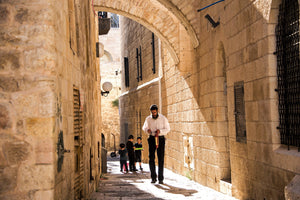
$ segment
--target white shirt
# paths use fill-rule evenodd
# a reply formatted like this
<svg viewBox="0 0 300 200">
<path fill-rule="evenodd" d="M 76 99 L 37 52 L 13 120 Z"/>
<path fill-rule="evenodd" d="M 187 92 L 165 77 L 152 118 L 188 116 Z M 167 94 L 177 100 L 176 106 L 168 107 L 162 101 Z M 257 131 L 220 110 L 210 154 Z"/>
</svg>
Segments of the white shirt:
<svg viewBox="0 0 300 200">
<path fill-rule="evenodd" d="M 162 136 L 167 135 L 167 134 L 170 130 L 170 126 L 168 121 L 166 117 L 165 117 L 161 114 L 157 114 L 159 115 L 157 119 L 153 119 L 152 116 L 153 115 L 150 115 L 146 118 L 142 129 L 144 130 L 144 132 L 150 135 L 155 136 L 155 131 L 159 129 L 160 131 L 159 136 Z M 150 129 L 152 133 L 150 134 L 146 131 L 148 131 L 148 129 Z"/>
</svg>

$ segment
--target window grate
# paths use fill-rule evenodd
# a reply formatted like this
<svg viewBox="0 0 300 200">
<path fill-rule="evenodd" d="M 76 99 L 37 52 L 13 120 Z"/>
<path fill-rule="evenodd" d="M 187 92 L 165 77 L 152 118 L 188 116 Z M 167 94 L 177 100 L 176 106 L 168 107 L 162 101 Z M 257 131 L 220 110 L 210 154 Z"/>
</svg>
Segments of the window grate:
<svg viewBox="0 0 300 200">
<path fill-rule="evenodd" d="M 74 140 L 74 163 L 75 167 L 74 182 L 74 191 L 75 199 L 80 199 L 82 198 L 83 186 L 83 175 L 84 171 L 83 160 L 83 145 L 84 141 L 83 128 L 83 113 L 81 109 L 80 110 L 81 105 L 80 98 L 80 92 L 78 88 L 74 86 L 73 87 L 73 116 Z"/>
<path fill-rule="evenodd" d="M 137 70 L 137 81 L 140 82 L 138 81 L 142 80 L 142 61 L 141 50 L 141 46 L 138 48 L 136 48 L 136 54 Z"/>
<path fill-rule="evenodd" d="M 299 39 L 299 6 L 297 0 L 283 0 L 283 1 L 279 8 L 278 23 L 276 27 L 276 45 L 277 67 L 278 89 L 277 89 L 279 100 L 278 108 L 279 110 L 279 126 L 278 128 L 280 132 L 281 144 L 287 145 L 289 150 L 291 145 L 297 147 L 300 152 L 300 84 Z"/>
</svg>

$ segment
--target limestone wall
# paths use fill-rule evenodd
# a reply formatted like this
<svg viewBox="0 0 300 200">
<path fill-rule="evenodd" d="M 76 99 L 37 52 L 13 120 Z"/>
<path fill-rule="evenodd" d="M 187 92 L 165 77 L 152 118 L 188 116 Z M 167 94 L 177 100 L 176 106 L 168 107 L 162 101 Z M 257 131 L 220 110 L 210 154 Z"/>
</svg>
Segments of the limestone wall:
<svg viewBox="0 0 300 200">
<path fill-rule="evenodd" d="M 162 48 L 163 72 L 161 83 L 162 113 L 168 117 L 171 125 L 171 131 L 167 139 L 165 166 L 174 171 L 187 176 L 206 186 L 221 191 L 220 182 L 225 181 L 232 183 L 232 195 L 240 199 L 284 199 L 284 188 L 299 171 L 299 154 L 296 149 L 287 150 L 286 146 L 280 144 L 280 135 L 277 129 L 278 123 L 278 110 L 277 105 L 278 97 L 275 91 L 277 86 L 276 67 L 276 57 L 273 53 L 276 45 L 275 28 L 277 22 L 279 1 L 242 1 L 232 0 L 223 2 L 197 13 L 195 9 L 204 7 L 215 1 L 180 1 L 171 1 L 181 13 L 189 20 L 197 34 L 200 44 L 188 57 L 184 52 L 191 45 L 187 42 L 183 27 L 179 26 L 177 38 L 180 38 L 178 47 L 180 62 L 176 63 L 166 45 Z M 153 93 L 159 95 L 157 87 L 146 87 L 137 91 L 131 87 L 143 85 L 136 81 L 136 68 L 134 55 L 130 62 L 130 88 L 123 88 L 121 111 L 122 115 L 121 124 L 128 123 L 129 134 L 135 131 L 135 122 L 139 120 L 135 114 L 136 108 L 140 106 L 143 117 L 147 116 L 148 106 L 144 105 L 146 101 L 142 92 L 148 94 Z M 244 85 L 245 114 L 246 126 L 246 141 L 242 142 L 238 141 L 236 134 L 234 84 L 243 81 Z M 141 37 L 143 29 L 131 23 L 125 31 L 127 42 L 124 41 L 124 56 L 136 48 L 135 41 Z M 205 17 L 208 13 L 215 22 L 221 22 L 215 29 Z M 161 0 L 162 5 L 167 5 L 166 1 Z M 126 128 L 121 127 L 124 133 Z M 147 88 L 147 93 L 142 90 Z M 152 79 L 156 78 L 148 74 Z M 121 85 L 124 86 L 124 78 Z"/>
<path fill-rule="evenodd" d="M 96 182 L 90 180 L 90 170 L 95 179 L 99 174 L 97 151 L 97 144 L 100 139 L 99 106 L 99 70 L 99 66 L 96 58 L 95 47 L 96 39 L 96 33 L 94 17 L 89 2 L 83 3 L 72 1 L 28 1 L 18 0 L 14 1 L 0 1 L 0 24 L 1 28 L 0 39 L 1 44 L 0 91 L 1 126 L 0 131 L 0 199 L 75 199 L 74 185 L 75 186 L 74 117 L 73 86 L 77 87 L 80 91 L 81 109 L 83 113 L 83 119 L 82 124 L 84 136 L 84 143 L 82 147 L 82 163 L 84 167 L 82 174 L 84 181 L 81 187 L 82 195 L 86 196 L 95 188 Z"/>
<path fill-rule="evenodd" d="M 123 17 L 121 19 L 122 36 L 121 45 L 121 54 L 123 58 L 128 56 L 129 64 L 129 87 L 125 87 L 125 79 L 124 60 L 122 64 L 122 94 L 120 98 L 120 125 L 121 127 L 120 142 L 127 142 L 127 138 L 130 134 L 134 135 L 134 140 L 135 142 L 137 137 L 142 137 L 142 140 L 144 149 L 142 158 L 145 163 L 148 159 L 148 147 L 147 140 L 148 136 L 141 130 L 145 119 L 150 113 L 149 109 L 151 104 L 159 104 L 159 80 L 157 79 L 159 76 L 159 64 L 160 60 L 159 53 L 159 42 L 157 37 L 155 35 L 155 56 L 156 72 L 151 71 L 153 67 L 152 50 L 152 32 L 141 25 L 127 18 Z M 137 70 L 136 47 L 142 56 L 142 80 L 137 81 Z M 150 81 L 154 80 L 154 82 Z"/>
<path fill-rule="evenodd" d="M 152 103 L 159 104 L 161 112 L 170 120 L 171 131 L 167 137 L 165 166 L 198 182 L 220 191 L 220 182 L 225 179 L 232 183 L 232 195 L 240 199 L 284 199 L 284 188 L 295 176 L 300 174 L 299 153 L 294 147 L 289 152 L 286 146 L 280 144 L 280 135 L 277 129 L 278 121 L 277 95 L 275 91 L 277 84 L 276 70 L 277 66 L 276 57 L 273 53 L 276 45 L 275 28 L 277 21 L 279 0 L 225 0 L 200 12 L 196 10 L 216 1 L 157 0 L 149 2 L 142 0 L 123 1 L 107 0 L 95 0 L 98 6 L 134 18 L 156 33 L 161 39 L 161 57 L 156 50 L 156 66 L 160 66 L 161 73 L 152 74 L 151 33 L 138 24 L 125 20 L 124 24 L 121 63 L 124 57 L 128 57 L 130 78 L 129 87 L 124 87 L 124 70 L 122 70 L 122 93 L 120 98 L 121 128 L 120 141 L 127 141 L 126 134 L 141 135 L 146 149 L 146 136 L 141 131 L 141 127 Z M 95 47 L 97 30 L 94 26 L 97 21 L 93 15 L 91 1 L 83 2 L 76 1 L 4 0 L 0 2 L 0 52 L 1 56 L 0 69 L 0 199 L 74 199 L 76 180 L 81 180 L 81 195 L 85 197 L 95 188 L 95 182 L 100 173 L 100 160 L 98 152 L 101 130 L 99 61 L 96 57 Z M 246 137 L 244 141 L 238 141 L 236 134 L 234 84 L 242 81 L 244 85 Z M 80 90 L 80 109 L 82 113 L 82 133 L 79 140 L 74 134 L 74 108 L 73 85 Z M 137 82 L 136 49 L 141 46 L 143 69 L 143 79 Z M 82 173 L 78 173 L 75 162 L 78 154 L 81 159 Z M 207 13 L 216 22 L 221 22 L 214 29 L 207 19 Z M 147 151 L 144 151 L 144 161 L 147 161 Z M 155 43 L 160 43 L 156 36 Z"/>
</svg>

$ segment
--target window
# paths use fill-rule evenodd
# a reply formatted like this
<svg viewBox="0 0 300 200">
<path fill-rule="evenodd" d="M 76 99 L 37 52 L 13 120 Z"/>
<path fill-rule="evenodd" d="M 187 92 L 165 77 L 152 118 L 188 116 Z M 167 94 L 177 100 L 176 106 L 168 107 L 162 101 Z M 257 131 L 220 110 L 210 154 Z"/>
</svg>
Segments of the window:
<svg viewBox="0 0 300 200">
<path fill-rule="evenodd" d="M 128 57 L 124 57 L 124 64 L 125 78 L 125 87 L 129 87 L 129 68 Z"/>
<path fill-rule="evenodd" d="M 155 37 L 153 32 L 152 34 L 152 43 L 151 41 L 152 47 L 152 53 L 153 65 L 152 70 L 154 75 L 156 73 L 156 69 L 155 56 Z"/>
<path fill-rule="evenodd" d="M 74 182 L 74 191 L 75 199 L 79 199 L 82 197 L 83 185 L 83 158 L 82 160 L 83 154 L 83 128 L 82 123 L 83 117 L 83 113 L 81 109 L 80 97 L 80 93 L 78 88 L 74 86 L 73 87 L 73 114 L 74 142 L 74 163 L 75 167 Z"/>
<path fill-rule="evenodd" d="M 137 69 L 137 81 L 140 82 L 138 81 L 142 80 L 142 63 L 141 50 L 141 46 L 138 48 L 136 48 L 136 53 Z"/>
<path fill-rule="evenodd" d="M 279 112 L 279 126 L 278 128 L 280 132 L 281 144 L 287 145 L 289 150 L 291 145 L 298 147 L 298 151 L 300 151 L 300 86 L 299 45 L 299 9 L 298 0 L 283 0 L 279 8 L 278 23 L 276 27 L 276 45 L 277 65 L 278 88 L 277 89 L 279 100 L 278 108 Z"/>
<path fill-rule="evenodd" d="M 238 82 L 234 84 L 234 90 L 235 108 L 235 116 L 236 134 L 236 139 L 238 142 L 242 142 L 246 143 L 246 128 L 245 111 L 244 92 L 244 82 Z"/>
</svg>

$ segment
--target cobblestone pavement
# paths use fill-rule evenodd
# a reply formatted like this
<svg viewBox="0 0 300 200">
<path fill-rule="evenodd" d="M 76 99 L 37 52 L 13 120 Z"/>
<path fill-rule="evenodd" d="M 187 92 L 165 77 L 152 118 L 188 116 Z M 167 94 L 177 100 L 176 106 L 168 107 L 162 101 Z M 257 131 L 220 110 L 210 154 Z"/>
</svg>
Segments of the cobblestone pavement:
<svg viewBox="0 0 300 200">
<path fill-rule="evenodd" d="M 214 190 L 194 182 L 183 176 L 174 173 L 167 169 L 164 170 L 164 178 L 165 176 L 164 184 L 151 184 L 150 173 L 148 164 L 143 164 L 143 171 L 131 172 L 125 174 L 120 172 L 120 168 L 118 158 L 113 159 L 108 159 L 107 166 L 107 172 L 101 180 L 97 191 L 91 194 L 90 200 L 133 200 L 131 199 L 140 200 L 152 200 L 156 199 L 161 200 L 180 200 L 184 199 L 217 200 L 236 200 L 235 198 L 227 196 Z"/>
</svg>

